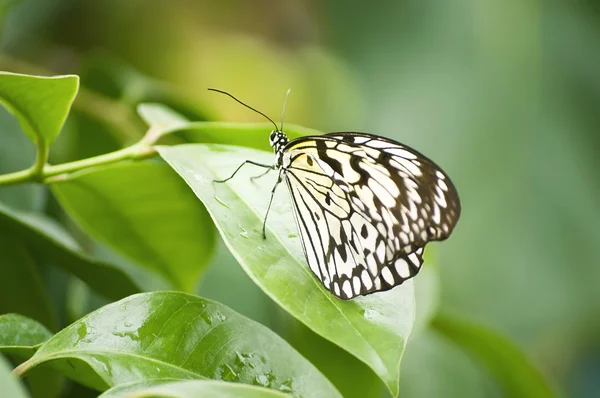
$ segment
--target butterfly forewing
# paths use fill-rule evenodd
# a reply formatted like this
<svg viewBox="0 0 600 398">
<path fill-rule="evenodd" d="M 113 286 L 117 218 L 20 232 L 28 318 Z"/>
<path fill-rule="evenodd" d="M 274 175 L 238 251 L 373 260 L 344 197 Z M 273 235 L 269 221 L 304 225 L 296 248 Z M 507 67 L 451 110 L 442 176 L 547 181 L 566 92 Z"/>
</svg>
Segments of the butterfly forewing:
<svg viewBox="0 0 600 398">
<path fill-rule="evenodd" d="M 305 137 L 292 141 L 284 148 L 282 169 L 291 195 L 295 215 L 307 260 L 312 271 L 331 292 L 343 299 L 390 289 L 416 274 L 422 265 L 423 248 L 428 241 L 447 239 L 459 218 L 460 205 L 456 191 L 450 180 L 436 164 L 410 148 L 381 137 L 360 133 L 331 133 L 323 136 Z"/>
</svg>

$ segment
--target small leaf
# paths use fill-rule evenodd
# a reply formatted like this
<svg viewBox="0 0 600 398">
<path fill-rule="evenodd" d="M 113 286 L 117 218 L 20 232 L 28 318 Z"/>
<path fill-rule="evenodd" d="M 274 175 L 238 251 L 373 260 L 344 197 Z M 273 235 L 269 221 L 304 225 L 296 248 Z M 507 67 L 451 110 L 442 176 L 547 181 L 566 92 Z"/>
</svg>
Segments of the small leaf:
<svg viewBox="0 0 600 398">
<path fill-rule="evenodd" d="M 165 383 L 157 383 L 157 385 L 146 388 L 143 386 L 117 386 L 103 394 L 98 398 L 141 398 L 145 397 L 150 398 L 195 398 L 199 397 L 230 398 L 284 398 L 289 397 L 289 395 L 270 389 L 245 384 L 207 380 L 194 380 L 190 381 L 180 381 Z"/>
<path fill-rule="evenodd" d="M 73 75 L 50 77 L 46 77 L 0 72 L 0 103 L 4 104 L 7 109 L 12 112 L 19 121 L 23 130 L 34 143 L 42 142 L 47 147 L 58 135 L 69 113 L 71 105 L 78 91 L 79 81 L 78 76 Z"/>
<path fill-rule="evenodd" d="M 32 358 L 17 368 L 17 373 L 22 374 L 42 364 L 47 363 L 80 383 L 101 390 L 124 383 L 145 382 L 159 378 L 188 379 L 217 379 L 259 385 L 306 397 L 317 396 L 336 397 L 340 395 L 327 379 L 281 338 L 265 327 L 240 315 L 221 304 L 183 293 L 171 292 L 156 292 L 136 295 L 106 306 L 64 329 L 42 345 Z"/>
<path fill-rule="evenodd" d="M 2 396 L 13 398 L 28 398 L 29 396 L 26 391 L 26 390 L 18 379 L 10 373 L 10 369 L 9 365 L 5 359 L 0 354 L 0 387 L 2 392 Z"/>
<path fill-rule="evenodd" d="M 263 171 L 248 166 L 228 184 L 213 184 L 212 180 L 227 178 L 246 158 L 272 165 L 274 155 L 259 151 L 229 146 L 196 144 L 157 148 L 162 157 L 183 177 L 206 206 L 230 250 L 247 273 L 257 285 L 279 305 L 315 332 L 338 345 L 370 366 L 385 383 L 393 395 L 397 394 L 400 363 L 405 345 L 413 325 L 415 314 L 414 292 L 412 280 L 389 291 L 358 298 L 350 301 L 339 300 L 324 288 L 307 266 L 285 186 L 281 186 L 274 200 L 267 226 L 269 232 L 265 241 L 262 237 L 261 230 L 276 172 L 253 183 L 248 178 Z"/>
<path fill-rule="evenodd" d="M 0 352 L 16 355 L 20 357 L 28 358 L 32 356 L 35 352 L 34 346 L 42 343 L 50 338 L 52 334 L 46 327 L 34 320 L 18 314 L 6 314 L 0 316 Z"/>
<path fill-rule="evenodd" d="M 194 290 L 198 278 L 210 260 L 215 243 L 216 235 L 209 216 L 204 208 L 175 173 L 164 163 L 142 162 L 121 164 L 84 173 L 68 180 L 52 185 L 52 190 L 61 204 L 84 231 L 147 269 L 160 275 L 176 289 L 190 292 Z"/>
<path fill-rule="evenodd" d="M 137 108 L 138 113 L 148 126 L 156 128 L 161 131 L 177 129 L 186 125 L 190 122 L 186 118 L 167 107 L 160 104 L 145 103 L 143 104 L 139 104 Z"/>
<path fill-rule="evenodd" d="M 101 263 L 94 260 L 81 251 L 72 237 L 59 225 L 45 218 L 38 214 L 19 212 L 10 209 L 0 203 L 0 233 L 4 231 L 27 246 L 28 251 L 39 253 L 47 260 L 69 272 L 86 283 L 97 292 L 107 298 L 116 300 L 140 291 L 129 277 L 120 270 L 109 264 Z M 22 291 L 32 293 L 41 289 L 34 289 L 30 287 Z M 14 285 L 15 279 L 9 279 Z"/>
<path fill-rule="evenodd" d="M 509 341 L 491 330 L 476 324 L 471 323 L 446 315 L 438 315 L 432 322 L 433 328 L 473 355 L 486 365 L 505 391 L 505 395 L 518 398 L 557 397 L 556 391 L 533 365 L 523 352 Z"/>
<path fill-rule="evenodd" d="M 233 145 L 266 150 L 270 150 L 268 136 L 270 131 L 274 129 L 273 125 L 269 123 L 241 123 L 219 122 L 193 122 L 165 132 L 164 134 L 170 134 L 180 138 L 187 142 L 198 143 L 217 143 Z M 316 130 L 292 124 L 285 124 L 285 131 L 288 136 L 291 139 L 309 135 L 321 135 L 322 133 Z"/>
</svg>

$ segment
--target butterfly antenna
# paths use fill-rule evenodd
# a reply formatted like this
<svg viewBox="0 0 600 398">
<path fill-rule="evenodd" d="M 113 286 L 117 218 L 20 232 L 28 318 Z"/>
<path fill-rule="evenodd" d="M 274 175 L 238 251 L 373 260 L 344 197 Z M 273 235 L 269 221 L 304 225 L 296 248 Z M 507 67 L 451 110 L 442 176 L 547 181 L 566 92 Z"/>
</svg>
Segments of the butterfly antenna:
<svg viewBox="0 0 600 398">
<path fill-rule="evenodd" d="M 274 126 L 277 132 L 278 128 L 275 122 L 265 114 L 250 106 L 241 101 L 229 93 L 221 90 L 210 88 L 207 90 L 212 91 L 227 95 L 228 96 L 247 108 L 261 115 L 271 122 Z"/>
<path fill-rule="evenodd" d="M 283 131 L 283 123 L 284 115 L 286 108 L 288 97 L 290 93 L 291 89 L 288 89 L 285 97 L 281 115 L 280 124 L 281 124 L 280 131 Z"/>
</svg>

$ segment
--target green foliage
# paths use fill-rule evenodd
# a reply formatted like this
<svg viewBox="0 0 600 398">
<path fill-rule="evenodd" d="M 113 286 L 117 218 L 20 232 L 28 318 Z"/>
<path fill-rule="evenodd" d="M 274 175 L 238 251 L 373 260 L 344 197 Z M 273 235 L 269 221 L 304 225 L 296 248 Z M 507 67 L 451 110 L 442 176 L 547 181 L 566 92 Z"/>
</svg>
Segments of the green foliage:
<svg viewBox="0 0 600 398">
<path fill-rule="evenodd" d="M 223 305 L 190 295 L 172 292 L 158 292 L 135 295 L 97 310 L 58 333 L 40 347 L 34 356 L 16 370 L 19 375 L 47 362 L 81 383 L 100 390 L 117 385 L 160 378 L 185 379 L 219 379 L 258 385 L 287 392 L 297 396 L 339 396 L 335 389 L 313 366 L 282 339 L 266 328 L 236 313 Z"/>
<path fill-rule="evenodd" d="M 30 261 L 36 263 L 40 257 L 44 261 L 49 261 L 87 283 L 87 285 L 98 293 L 110 299 L 116 300 L 139 291 L 132 279 L 117 266 L 94 259 L 84 252 L 76 241 L 62 226 L 51 219 L 41 214 L 20 212 L 4 206 L 0 202 L 0 225 L 3 231 L 11 231 L 11 238 L 19 243 L 11 248 L 15 251 L 20 244 L 26 248 L 22 255 L 31 258 L 27 260 L 23 257 L 16 262 L 26 264 Z M 0 268 L 6 273 L 11 269 L 16 270 L 27 267 L 10 266 L 7 261 L 12 257 L 6 256 L 7 262 L 0 264 Z M 14 280 L 4 279 L 6 285 L 5 289 L 9 289 Z M 45 304 L 31 299 L 23 301 L 26 303 L 31 301 L 41 306 Z M 32 268 L 31 276 L 39 272 L 36 268 Z M 18 291 L 29 294 L 28 289 L 24 288 Z"/>
<path fill-rule="evenodd" d="M 58 136 L 70 110 L 71 105 L 78 91 L 79 81 L 78 76 L 59 76 L 50 78 L 2 72 L 0 72 L 0 100 L 17 118 L 20 122 L 23 130 L 32 141 L 47 148 Z"/>
<path fill-rule="evenodd" d="M 53 334 L 41 324 L 29 318 L 16 314 L 0 315 L 0 352 L 16 355 L 27 358 L 33 355 L 35 351 L 34 346 L 40 344 L 49 339 Z"/>
<path fill-rule="evenodd" d="M 78 224 L 87 233 L 146 268 L 162 276 L 175 289 L 189 292 L 193 291 L 199 276 L 209 261 L 215 242 L 215 233 L 206 211 L 177 175 L 165 164 L 144 162 L 133 164 L 129 163 L 116 165 L 80 174 L 73 178 L 52 185 L 52 190 L 65 210 Z"/>
<path fill-rule="evenodd" d="M 435 333 L 447 336 L 459 347 L 480 357 L 482 363 L 490 367 L 498 385 L 515 396 L 553 396 L 550 388 L 517 348 L 475 325 L 465 325 L 453 319 L 437 317 L 438 293 L 436 268 L 429 264 L 414 286 L 412 280 L 393 290 L 348 301 L 339 300 L 327 292 L 307 268 L 284 187 L 278 191 L 267 225 L 267 240 L 263 240 L 261 230 L 269 193 L 277 173 L 253 182 L 248 178 L 258 172 L 248 167 L 227 184 L 215 184 L 212 180 L 225 178 L 245 159 L 271 164 L 273 155 L 265 152 L 270 124 L 190 122 L 177 112 L 159 104 L 141 104 L 136 109 L 150 128 L 138 142 L 112 152 L 56 165 L 47 165 L 48 145 L 57 137 L 77 90 L 78 77 L 46 78 L 0 73 L 0 94 L 6 107 L 15 113 L 28 137 L 36 143 L 37 161 L 33 168 L 0 175 L 0 188 L 35 182 L 50 186 L 51 199 L 47 206 L 16 208 L 0 203 L 0 350 L 22 362 L 14 373 L 27 376 L 32 396 L 59 396 L 63 377 L 103 392 L 102 397 L 273 396 L 325 397 L 379 395 L 384 384 L 395 397 L 402 388 L 399 370 L 413 328 L 418 337 Z M 268 328 L 219 303 L 191 294 L 209 266 L 220 267 L 222 262 L 213 260 L 218 232 L 231 254 L 249 277 L 284 313 L 265 306 L 281 324 L 278 330 L 290 343 Z M 84 300 L 92 291 L 111 301 L 65 328 L 64 301 Z M 292 124 L 285 126 L 290 138 L 320 132 Z M 145 292 L 155 279 L 179 292 Z M 102 98 L 110 104 L 113 114 L 130 115 L 131 110 Z M 19 386 L 0 368 L 0 385 Z M 246 299 L 231 291 L 229 282 L 218 287 L 237 301 Z M 69 282 L 81 287 L 76 295 L 64 298 Z M 135 93 L 119 89 L 132 105 Z M 81 108 L 102 117 L 89 103 Z M 86 92 L 82 100 L 93 102 L 94 94 Z M 146 93 L 150 80 L 143 79 Z M 79 311 L 86 307 L 77 301 Z"/>
</svg>

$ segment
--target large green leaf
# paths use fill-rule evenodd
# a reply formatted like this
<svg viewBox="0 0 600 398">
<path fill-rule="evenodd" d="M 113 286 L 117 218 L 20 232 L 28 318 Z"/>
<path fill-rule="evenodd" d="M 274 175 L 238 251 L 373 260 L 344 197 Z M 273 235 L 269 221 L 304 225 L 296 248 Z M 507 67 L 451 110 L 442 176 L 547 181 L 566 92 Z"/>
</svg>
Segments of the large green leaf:
<svg viewBox="0 0 600 398">
<path fill-rule="evenodd" d="M 549 398 L 557 396 L 555 390 L 534 366 L 522 351 L 509 341 L 495 332 L 479 325 L 446 315 L 438 315 L 432 322 L 432 327 L 441 333 L 474 356 L 487 366 L 505 392 L 506 396 L 529 398 Z"/>
<path fill-rule="evenodd" d="M 146 386 L 128 385 L 115 387 L 100 396 L 99 398 L 119 398 L 132 397 L 141 398 L 145 397 L 150 398 L 195 398 L 199 397 L 224 398 L 284 398 L 290 396 L 277 391 L 262 387 L 252 386 L 245 384 L 208 380 L 193 380 L 191 381 L 179 381 L 167 383 L 158 383 L 154 386 Z"/>
<path fill-rule="evenodd" d="M 10 235 L 12 239 L 17 239 L 22 244 L 26 246 L 26 255 L 30 256 L 32 252 L 41 254 L 44 259 L 67 271 L 85 282 L 94 290 L 107 298 L 116 300 L 140 291 L 129 277 L 120 270 L 111 265 L 95 261 L 80 250 L 73 238 L 61 227 L 54 222 L 38 214 L 18 212 L 0 204 L 0 231 Z M 30 287 L 22 290 L 24 294 L 35 294 L 43 289 L 34 289 Z M 16 286 L 20 279 L 12 279 L 2 278 L 1 280 Z M 6 266 L 6 262 L 0 262 L 0 267 Z M 27 303 L 34 300 L 26 300 Z M 22 312 L 14 310 L 10 312 Z"/>
<path fill-rule="evenodd" d="M 121 164 L 84 173 L 66 181 L 53 184 L 52 190 L 69 215 L 75 219 L 83 230 L 135 262 L 160 275 L 176 289 L 189 292 L 193 291 L 199 276 L 204 270 L 210 259 L 215 243 L 215 232 L 207 212 L 177 175 L 165 163 L 141 162 Z"/>
<path fill-rule="evenodd" d="M 291 205 L 284 185 L 279 189 L 271 210 L 266 241 L 262 239 L 261 229 L 275 172 L 253 184 L 248 177 L 264 171 L 248 166 L 228 184 L 213 184 L 212 180 L 226 178 L 243 160 L 248 159 L 269 164 L 273 162 L 273 155 L 255 150 L 211 144 L 196 144 L 171 147 L 158 147 L 159 154 L 183 177 L 206 206 L 227 245 L 246 272 L 271 298 L 292 315 L 318 334 L 338 345 L 369 365 L 395 396 L 398 389 L 399 367 L 406 342 L 414 322 L 415 312 L 413 284 L 410 280 L 402 286 L 389 291 L 347 301 L 337 299 L 325 289 L 307 267 L 292 214 Z"/>
<path fill-rule="evenodd" d="M 223 305 L 188 294 L 173 292 L 156 292 L 135 295 L 97 310 L 58 333 L 40 347 L 33 357 L 19 367 L 17 372 L 21 374 L 47 362 L 68 376 L 85 385 L 101 390 L 117 385 L 163 378 L 184 379 L 217 379 L 259 385 L 292 393 L 296 396 L 320 396 L 335 397 L 340 395 L 327 379 L 281 338 L 263 326 L 236 313 Z"/>
<path fill-rule="evenodd" d="M 79 84 L 79 77 L 72 75 L 66 76 L 46 77 L 0 72 L 0 100 L 18 119 L 24 131 L 32 141 L 48 146 L 58 135 L 70 110 L 71 105 L 77 93 Z"/>
<path fill-rule="evenodd" d="M 13 398 L 25 398 L 29 397 L 25 389 L 17 378 L 10 374 L 10 369 L 9 365 L 5 359 L 0 354 L 0 391 L 2 392 L 2 396 Z"/>
<path fill-rule="evenodd" d="M 17 314 L 0 315 L 0 351 L 8 354 L 12 354 L 27 358 L 33 355 L 35 351 L 34 346 L 42 343 L 50 338 L 52 334 L 48 329 L 38 322 L 24 316 Z"/>
</svg>

